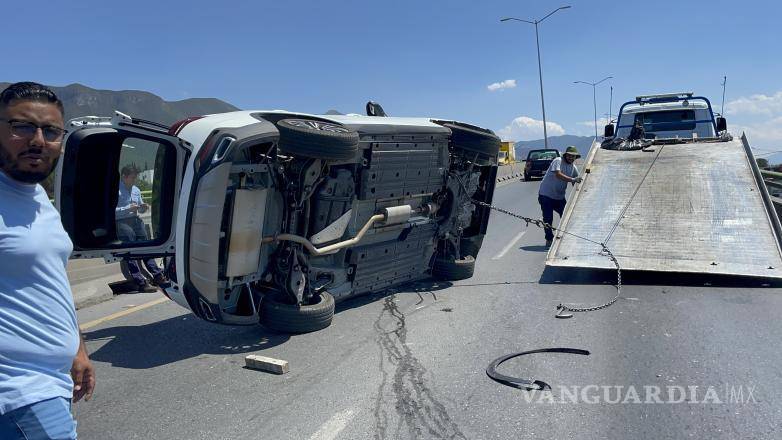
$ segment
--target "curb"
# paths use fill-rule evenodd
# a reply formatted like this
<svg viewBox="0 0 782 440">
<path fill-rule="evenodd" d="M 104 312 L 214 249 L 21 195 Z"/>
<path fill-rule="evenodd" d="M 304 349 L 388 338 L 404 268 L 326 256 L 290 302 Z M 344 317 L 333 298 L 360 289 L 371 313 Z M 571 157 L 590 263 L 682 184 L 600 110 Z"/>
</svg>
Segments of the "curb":
<svg viewBox="0 0 782 440">
<path fill-rule="evenodd" d="M 112 299 L 114 295 L 108 284 L 111 283 L 124 280 L 124 276 L 120 273 L 114 273 L 114 274 L 94 279 L 88 281 L 71 283 L 71 289 L 73 294 L 74 304 L 77 310 L 87 307 Z"/>
</svg>

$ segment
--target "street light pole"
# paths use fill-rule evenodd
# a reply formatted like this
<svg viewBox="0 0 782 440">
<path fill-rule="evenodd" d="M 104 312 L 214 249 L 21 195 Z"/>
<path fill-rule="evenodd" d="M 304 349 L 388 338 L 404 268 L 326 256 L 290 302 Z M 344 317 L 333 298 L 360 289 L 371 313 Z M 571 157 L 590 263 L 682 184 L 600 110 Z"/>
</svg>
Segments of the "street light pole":
<svg viewBox="0 0 782 440">
<path fill-rule="evenodd" d="M 588 85 L 592 86 L 593 90 L 593 98 L 594 116 L 594 120 L 595 138 L 599 137 L 598 136 L 597 121 L 596 98 L 596 86 L 601 83 L 609 79 L 614 78 L 611 76 L 607 76 L 609 77 L 604 78 L 599 81 L 593 83 L 589 82 L 581 81 L 574 81 L 574 85 L 579 83 Z"/>
<path fill-rule="evenodd" d="M 540 51 L 539 37 L 538 24 L 558 11 L 563 9 L 567 9 L 571 7 L 570 5 L 557 8 L 539 20 L 532 21 L 511 17 L 503 18 L 499 21 L 503 22 L 512 20 L 533 24 L 535 27 L 537 54 L 539 73 L 539 79 L 542 114 L 543 120 L 544 142 L 545 148 L 548 149 L 547 125 L 546 120 L 545 106 L 544 97 L 542 75 L 542 71 Z"/>
<path fill-rule="evenodd" d="M 548 143 L 546 118 L 544 98 L 541 61 L 538 31 L 538 20 L 534 22 L 535 27 L 537 52 L 539 72 L 539 79 L 541 102 L 543 123 L 544 139 L 544 144 L 546 149 L 549 149 Z"/>
<path fill-rule="evenodd" d="M 610 86 L 610 92 L 609 107 L 608 120 L 608 124 L 611 124 L 612 114 L 612 100 L 613 90 L 613 86 Z"/>
</svg>

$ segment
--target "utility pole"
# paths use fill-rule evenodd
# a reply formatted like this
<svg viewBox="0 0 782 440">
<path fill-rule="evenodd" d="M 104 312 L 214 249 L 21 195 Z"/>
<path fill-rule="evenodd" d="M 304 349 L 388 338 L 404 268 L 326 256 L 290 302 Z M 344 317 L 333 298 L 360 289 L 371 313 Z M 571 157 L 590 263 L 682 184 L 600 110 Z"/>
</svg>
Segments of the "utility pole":
<svg viewBox="0 0 782 440">
<path fill-rule="evenodd" d="M 596 82 L 574 81 L 574 84 L 580 83 L 592 86 L 593 90 L 593 98 L 594 116 L 594 120 L 595 138 L 599 137 L 598 136 L 597 121 L 596 98 L 596 86 L 601 83 L 609 79 L 613 78 L 612 76 L 608 76 Z"/>
</svg>

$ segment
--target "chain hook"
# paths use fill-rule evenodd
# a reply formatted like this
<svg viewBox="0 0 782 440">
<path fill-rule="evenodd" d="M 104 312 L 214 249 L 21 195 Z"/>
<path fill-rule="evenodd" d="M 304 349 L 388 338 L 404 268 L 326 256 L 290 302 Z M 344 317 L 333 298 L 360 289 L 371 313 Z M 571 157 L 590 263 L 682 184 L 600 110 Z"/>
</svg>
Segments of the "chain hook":
<svg viewBox="0 0 782 440">
<path fill-rule="evenodd" d="M 560 303 L 557 307 L 557 313 L 554 317 L 561 319 L 565 319 L 572 318 L 574 315 L 571 313 L 565 313 L 568 309 L 567 307 Z"/>
</svg>

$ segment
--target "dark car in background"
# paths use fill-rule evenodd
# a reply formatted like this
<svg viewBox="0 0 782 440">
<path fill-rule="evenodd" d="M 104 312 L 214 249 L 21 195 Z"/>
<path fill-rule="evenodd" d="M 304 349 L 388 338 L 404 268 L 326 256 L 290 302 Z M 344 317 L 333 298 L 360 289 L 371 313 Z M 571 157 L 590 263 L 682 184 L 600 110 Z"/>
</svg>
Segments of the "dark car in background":
<svg viewBox="0 0 782 440">
<path fill-rule="evenodd" d="M 554 149 L 540 149 L 529 151 L 528 155 L 525 162 L 524 177 L 524 181 L 529 181 L 533 177 L 543 177 L 554 159 L 560 156 L 559 150 Z"/>
</svg>

